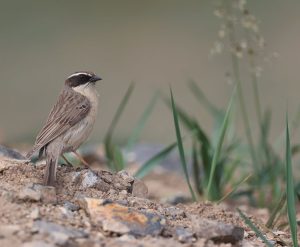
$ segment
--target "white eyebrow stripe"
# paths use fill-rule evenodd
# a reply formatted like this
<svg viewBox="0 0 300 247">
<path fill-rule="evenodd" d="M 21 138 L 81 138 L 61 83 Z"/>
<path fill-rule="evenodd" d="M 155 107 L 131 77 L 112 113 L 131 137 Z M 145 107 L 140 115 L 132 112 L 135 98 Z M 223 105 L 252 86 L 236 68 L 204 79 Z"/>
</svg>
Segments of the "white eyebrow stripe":
<svg viewBox="0 0 300 247">
<path fill-rule="evenodd" d="M 84 72 L 79 72 L 72 74 L 66 79 L 68 79 L 75 76 L 81 75 L 85 75 L 92 76 L 91 74 Z"/>
</svg>

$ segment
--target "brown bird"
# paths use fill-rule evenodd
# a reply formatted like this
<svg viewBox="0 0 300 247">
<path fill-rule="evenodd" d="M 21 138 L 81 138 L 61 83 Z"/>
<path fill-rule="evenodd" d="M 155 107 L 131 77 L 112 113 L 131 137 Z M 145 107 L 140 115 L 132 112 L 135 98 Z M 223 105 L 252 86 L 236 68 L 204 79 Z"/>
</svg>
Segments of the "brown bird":
<svg viewBox="0 0 300 247">
<path fill-rule="evenodd" d="M 72 73 L 66 80 L 64 87 L 60 94 L 56 103 L 52 109 L 44 126 L 36 138 L 35 144 L 31 151 L 25 156 L 29 159 L 32 158 L 34 153 L 39 152 L 39 159 L 44 153 L 46 157 L 46 167 L 44 177 L 44 184 L 54 186 L 56 179 L 56 171 L 59 157 L 67 152 L 73 152 L 77 155 L 76 151 L 81 144 L 87 139 L 92 130 L 96 118 L 98 106 L 98 96 L 95 85 L 95 82 L 101 80 L 101 78 L 93 73 L 84 71 Z"/>
</svg>

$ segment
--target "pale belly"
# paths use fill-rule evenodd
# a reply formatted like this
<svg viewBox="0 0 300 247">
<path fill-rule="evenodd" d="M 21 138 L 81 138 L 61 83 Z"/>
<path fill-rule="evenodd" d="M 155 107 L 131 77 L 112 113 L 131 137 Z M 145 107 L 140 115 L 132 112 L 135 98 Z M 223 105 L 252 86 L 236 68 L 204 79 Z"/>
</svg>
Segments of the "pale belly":
<svg viewBox="0 0 300 247">
<path fill-rule="evenodd" d="M 71 128 L 65 134 L 62 141 L 63 143 L 63 153 L 66 152 L 74 151 L 79 148 L 79 147 L 82 143 L 86 141 L 90 134 L 93 128 L 93 123 L 91 124 L 90 122 L 86 121 L 83 120 L 82 123 L 76 125 Z"/>
<path fill-rule="evenodd" d="M 92 108 L 91 108 L 89 113 L 87 117 L 72 127 L 63 135 L 61 140 L 63 146 L 62 153 L 74 151 L 79 148 L 80 145 L 87 140 L 93 128 L 97 114 L 98 96 L 96 92 L 93 88 L 84 86 L 82 89 L 78 88 L 77 90 L 73 89 L 75 90 L 89 98 L 92 104 Z"/>
</svg>

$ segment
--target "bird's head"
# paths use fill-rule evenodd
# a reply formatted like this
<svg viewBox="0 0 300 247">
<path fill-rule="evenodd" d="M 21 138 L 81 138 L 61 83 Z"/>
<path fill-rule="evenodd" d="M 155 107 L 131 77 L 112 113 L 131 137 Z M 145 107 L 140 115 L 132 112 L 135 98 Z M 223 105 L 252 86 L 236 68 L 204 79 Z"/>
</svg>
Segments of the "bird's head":
<svg viewBox="0 0 300 247">
<path fill-rule="evenodd" d="M 102 80 L 101 78 L 94 73 L 93 72 L 79 71 L 81 72 L 76 72 L 72 74 L 66 79 L 65 84 L 73 88 L 79 86 L 87 84 L 95 84 L 96 81 Z"/>
</svg>

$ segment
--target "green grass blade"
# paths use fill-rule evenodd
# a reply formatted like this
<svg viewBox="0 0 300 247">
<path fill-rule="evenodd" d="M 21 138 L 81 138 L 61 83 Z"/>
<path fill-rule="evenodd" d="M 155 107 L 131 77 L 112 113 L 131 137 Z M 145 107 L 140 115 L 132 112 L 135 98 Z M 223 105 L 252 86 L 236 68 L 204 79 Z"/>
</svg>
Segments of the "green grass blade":
<svg viewBox="0 0 300 247">
<path fill-rule="evenodd" d="M 134 83 L 131 83 L 126 92 L 121 102 L 118 107 L 107 132 L 104 139 L 105 149 L 106 156 L 108 160 L 108 165 L 111 169 L 116 171 L 117 169 L 116 165 L 114 161 L 114 154 L 115 150 L 114 149 L 114 145 L 112 145 L 112 136 L 116 126 L 119 121 L 119 120 L 132 93 L 134 88 Z"/>
<path fill-rule="evenodd" d="M 133 131 L 129 138 L 126 146 L 127 148 L 127 150 L 131 150 L 133 147 L 133 146 L 137 141 L 149 117 L 153 111 L 155 105 L 158 99 L 159 93 L 160 92 L 156 91 L 151 99 L 149 103 L 145 109 L 139 120 L 137 124 L 133 129 Z"/>
<path fill-rule="evenodd" d="M 177 112 L 173 95 L 171 87 L 170 86 L 170 91 L 172 107 L 174 122 L 178 147 L 180 157 L 182 166 L 190 192 L 192 197 L 194 201 L 196 201 L 196 197 L 190 182 L 187 166 L 183 147 L 181 134 L 179 124 Z"/>
<path fill-rule="evenodd" d="M 148 174 L 152 169 L 160 163 L 160 161 L 161 161 L 168 156 L 171 151 L 177 146 L 177 142 L 174 143 L 168 146 L 152 157 L 142 165 L 140 169 L 135 173 L 135 177 L 142 178 Z"/>
<path fill-rule="evenodd" d="M 199 195 L 202 195 L 203 193 L 203 182 L 201 182 L 200 165 L 200 163 L 198 157 L 198 147 L 196 138 L 193 138 L 192 153 L 192 164 L 194 181 L 194 185 Z"/>
<path fill-rule="evenodd" d="M 273 245 L 264 235 L 252 222 L 241 210 L 237 208 L 237 210 L 241 217 L 244 221 L 255 233 L 266 245 L 266 246 L 270 247 L 274 247 L 274 243 Z"/>
<path fill-rule="evenodd" d="M 212 141 L 213 146 L 216 146 L 217 140 L 219 135 L 219 131 L 221 128 L 225 113 L 223 110 L 219 109 L 210 101 L 208 99 L 199 87 L 193 80 L 188 80 L 188 85 L 192 93 L 196 98 L 208 111 L 212 116 L 213 118 L 213 134 L 211 139 Z"/>
<path fill-rule="evenodd" d="M 234 172 L 236 171 L 237 167 L 241 165 L 241 160 L 240 158 L 236 158 L 236 159 L 229 163 L 229 162 L 226 163 L 226 167 L 224 169 L 224 174 L 222 176 L 222 184 L 225 185 L 229 183 L 231 181 L 233 181 Z M 225 150 L 225 154 L 227 155 L 227 153 Z"/>
<path fill-rule="evenodd" d="M 215 105 L 210 102 L 202 91 L 199 87 L 194 80 L 189 80 L 188 83 L 188 85 L 191 91 L 199 102 L 203 104 L 211 113 L 213 115 L 216 117 L 217 116 L 221 116 L 219 115 L 223 113 L 215 106 Z"/>
<path fill-rule="evenodd" d="M 266 227 L 269 228 L 273 228 L 274 226 L 274 224 L 275 220 L 280 213 L 281 209 L 282 210 L 286 203 L 286 193 L 283 193 L 283 194 L 277 204 L 272 211 L 268 220 L 266 224 Z"/>
<path fill-rule="evenodd" d="M 234 186 L 232 190 L 231 190 L 220 199 L 217 203 L 218 204 L 225 200 L 226 199 L 231 195 L 238 189 L 240 185 L 246 182 L 252 175 L 253 174 L 250 174 L 246 176 Z"/>
<path fill-rule="evenodd" d="M 177 115 L 181 122 L 189 131 L 196 132 L 196 134 L 200 142 L 207 147 L 208 150 L 210 147 L 210 142 L 208 137 L 205 133 L 203 129 L 196 120 L 188 115 L 183 109 L 176 105 L 176 107 Z M 172 102 L 164 98 L 163 97 L 164 102 L 172 109 Z"/>
<path fill-rule="evenodd" d="M 224 139 L 226 131 L 228 127 L 229 118 L 235 94 L 235 90 L 234 90 L 232 95 L 228 106 L 226 112 L 223 122 L 219 138 L 217 145 L 217 147 L 214 153 L 212 161 L 211 166 L 209 177 L 209 180 L 207 188 L 207 194 L 208 198 L 211 198 L 211 194 L 210 194 L 213 181 L 215 173 L 216 166 L 220 155 L 222 146 Z"/>
<path fill-rule="evenodd" d="M 297 233 L 296 211 L 295 208 L 295 200 L 294 195 L 295 197 L 293 181 L 292 163 L 290 141 L 289 133 L 288 116 L 286 116 L 286 175 L 287 179 L 286 184 L 287 204 L 287 209 L 289 221 L 290 228 L 293 242 L 293 246 L 298 246 Z"/>
<path fill-rule="evenodd" d="M 113 150 L 114 148 L 113 159 L 114 164 L 115 168 L 115 171 L 120 171 L 124 169 L 125 168 L 125 164 L 124 159 L 122 152 L 119 148 L 118 146 L 114 145 Z"/>
<path fill-rule="evenodd" d="M 114 130 L 126 106 L 133 91 L 134 87 L 134 83 L 132 82 L 128 88 L 122 100 L 119 105 L 115 114 L 108 130 L 106 134 L 105 140 L 111 137 Z"/>
</svg>

